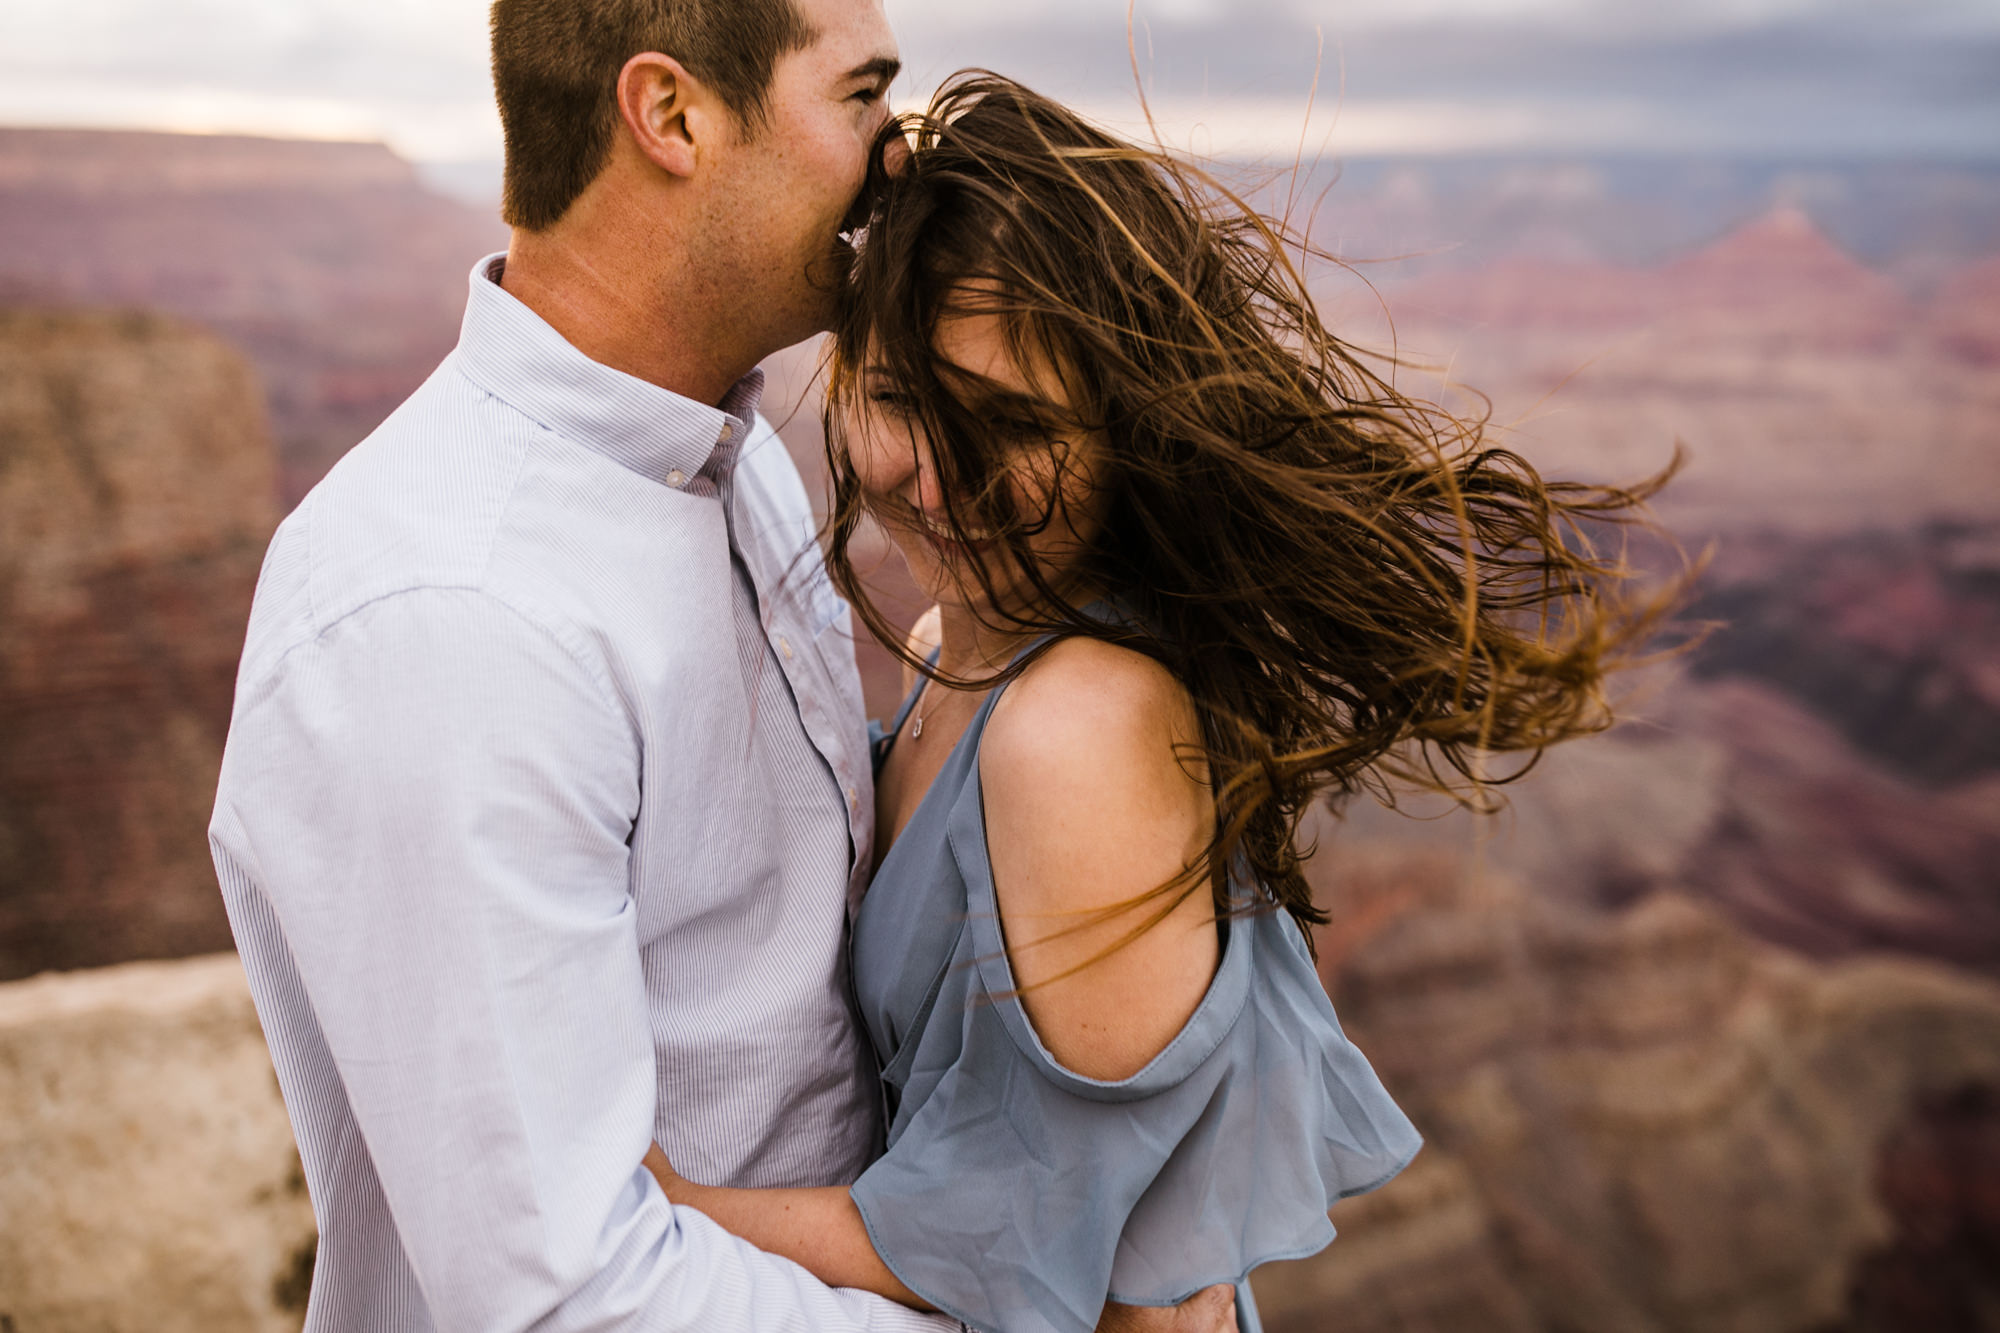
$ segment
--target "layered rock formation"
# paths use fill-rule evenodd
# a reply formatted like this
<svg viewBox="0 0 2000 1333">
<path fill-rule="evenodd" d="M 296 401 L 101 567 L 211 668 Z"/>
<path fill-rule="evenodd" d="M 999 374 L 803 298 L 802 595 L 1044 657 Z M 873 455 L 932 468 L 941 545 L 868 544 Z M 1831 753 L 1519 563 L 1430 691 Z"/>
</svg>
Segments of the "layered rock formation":
<svg viewBox="0 0 2000 1333">
<path fill-rule="evenodd" d="M 1323 943 L 1323 962 L 1343 1019 L 1430 1141 L 1407 1176 L 1334 1212 L 1344 1236 L 1319 1259 L 1265 1270 L 1257 1283 L 1271 1333 L 1583 1330 L 1640 1333 L 1787 1333 L 1835 1324 L 1894 1288 L 1877 1276 L 1907 1246 L 1881 1190 L 1908 1190 L 1896 1160 L 1912 1119 L 2000 1084 L 2000 987 L 1918 963 L 1885 960 L 1816 967 L 1752 942 L 1716 914 L 1669 894 L 1608 916 L 1549 903 L 1502 879 L 1453 877 L 1419 861 L 1343 887 L 1351 910 Z M 1916 1149 L 1957 1169 L 1965 1149 L 1932 1136 Z"/>
<path fill-rule="evenodd" d="M 2000 381 L 1980 359 L 1988 324 L 1984 268 L 1971 269 L 1920 302 L 1838 249 L 1803 214 L 1784 210 L 1671 263 L 1643 268 L 1519 257 L 1476 271 L 1440 273 L 1375 294 L 1329 277 L 1326 306 L 1336 328 L 1353 341 L 1388 349 L 1393 343 L 1380 304 L 1396 317 L 1393 345 L 1405 359 L 1399 383 L 1470 412 L 1483 405 L 1460 389 L 1468 385 L 1490 397 L 1496 439 L 1559 474 L 1625 482 L 1655 473 L 1679 442 L 1690 451 L 1690 467 L 1659 503 L 1660 513 L 1686 538 L 1766 532 L 1819 535 L 2000 519 L 2000 458 L 1991 424 L 2000 418 Z"/>
<path fill-rule="evenodd" d="M 1420 862 L 1448 881 L 1492 870 L 1531 886 L 1538 898 L 1588 908 L 1619 908 L 1654 892 L 1670 891 L 1713 904 L 1757 937 L 1822 959 L 1891 950 L 2000 976 L 2000 896 L 1994 892 L 1994 867 L 2000 864 L 2000 802 L 1991 801 L 1986 780 L 1942 792 L 1919 785 L 1856 749 L 1831 723 L 1773 685 L 1731 675 L 1713 680 L 1651 681 L 1630 703 L 1635 720 L 1611 734 L 1552 751 L 1528 780 L 1508 790 L 1505 813 L 1486 821 L 1455 813 L 1420 822 L 1370 806 L 1352 808 L 1334 836 L 1348 866 L 1384 865 L 1400 876 Z"/>
<path fill-rule="evenodd" d="M 274 469 L 258 384 L 244 360 L 212 336 L 151 315 L 0 312 L 0 717 L 0 979 L 39 970 L 209 951 L 230 945 L 204 837 L 251 592 L 277 513 Z"/>
<path fill-rule="evenodd" d="M 167 964 L 135 964 L 93 973 L 0 985 L 0 1328 L 27 1333 L 296 1333 L 310 1283 L 316 1232 L 296 1152 L 240 965 L 233 955 Z"/>
<path fill-rule="evenodd" d="M 1784 690 L 1839 728 L 1856 747 L 1901 775 L 1945 787 L 2000 772 L 2000 525 L 1970 525 L 1903 532 L 1858 532 L 1829 541 L 1737 540 L 1719 551 L 1692 614 L 1721 624 L 1694 664 L 1704 677 L 1748 676 Z"/>
<path fill-rule="evenodd" d="M 0 303 L 140 307 L 173 313 L 215 329 L 249 353 L 266 383 L 269 411 L 283 454 L 285 494 L 293 501 L 421 382 L 454 343 L 464 305 L 466 275 L 477 256 L 507 245 L 499 221 L 424 189 L 412 167 L 381 145 L 94 131 L 0 129 Z"/>
<path fill-rule="evenodd" d="M 2000 365 L 2000 259 L 1993 259 L 1952 274 L 1943 284 L 1934 301 L 1939 342 L 1945 353 L 1978 367 L 1991 368 Z"/>
<path fill-rule="evenodd" d="M 1511 259 L 1640 267 L 1672 262 L 1719 236 L 1777 210 L 1804 210 L 1846 251 L 1915 291 L 1927 290 L 1953 270 L 2000 251 L 2000 171 L 1991 162 L 1823 161 L 1813 163 L 1639 156 L 1554 158 L 1458 157 L 1323 159 L 1298 184 L 1282 176 L 1261 197 L 1310 225 L 1321 244 L 1390 282 L 1406 273 L 1474 271 Z M 1255 191 L 1269 179 L 1252 173 L 1247 183 Z"/>
<path fill-rule="evenodd" d="M 1721 327 L 1726 338 L 1737 339 L 1748 325 L 1807 333 L 1818 346 L 1841 343 L 1877 348 L 1900 333 L 1912 309 L 1896 286 L 1836 247 L 1803 212 L 1787 208 L 1775 212 L 1669 264 L 1650 268 L 1629 268 L 1589 262 L 1558 262 L 1517 257 L 1472 270 L 1439 274 L 1394 290 L 1393 309 L 1422 321 L 1451 320 L 1478 327 L 1536 328 L 1574 335 L 1639 327 L 1676 317 Z"/>
</svg>

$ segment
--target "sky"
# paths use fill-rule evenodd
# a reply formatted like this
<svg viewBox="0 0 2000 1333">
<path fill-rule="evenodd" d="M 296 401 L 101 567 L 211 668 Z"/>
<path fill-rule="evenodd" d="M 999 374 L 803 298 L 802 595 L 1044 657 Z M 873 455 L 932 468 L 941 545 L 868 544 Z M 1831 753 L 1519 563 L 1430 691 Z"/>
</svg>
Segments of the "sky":
<svg viewBox="0 0 2000 1333">
<path fill-rule="evenodd" d="M 1139 0 L 1129 46 L 1125 0 L 886 0 L 909 67 L 894 96 L 915 105 L 951 70 L 978 63 L 1025 80 L 1122 128 L 1138 124 L 1133 61 L 1168 140 L 1207 153 L 1279 158 L 1298 150 L 1339 155 L 1473 152 L 1659 152 L 1745 156 L 2000 159 L 2000 0 Z M 422 164 L 495 164 L 501 143 L 486 70 L 484 0 L 12 0 L 0 8 L 0 124 L 108 126 L 382 140 Z"/>
</svg>

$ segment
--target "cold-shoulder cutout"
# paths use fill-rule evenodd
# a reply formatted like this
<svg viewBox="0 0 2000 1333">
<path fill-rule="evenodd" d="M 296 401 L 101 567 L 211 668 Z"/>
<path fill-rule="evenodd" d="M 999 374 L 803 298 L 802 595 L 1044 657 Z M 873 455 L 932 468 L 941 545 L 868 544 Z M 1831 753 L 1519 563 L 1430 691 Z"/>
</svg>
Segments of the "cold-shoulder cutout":
<svg viewBox="0 0 2000 1333">
<path fill-rule="evenodd" d="M 1121 1080 L 1141 1070 L 1180 1033 L 1206 993 L 1220 956 L 1212 894 L 1205 876 L 1190 873 L 1211 837 L 1214 810 L 1209 790 L 1185 755 L 1199 733 L 1186 691 L 1164 667 L 1134 650 L 1080 637 L 1055 644 L 996 700 L 982 741 L 979 765 L 995 890 L 1009 957 L 1030 1021 L 1051 1055 L 1071 1072 L 1101 1080 Z"/>
</svg>

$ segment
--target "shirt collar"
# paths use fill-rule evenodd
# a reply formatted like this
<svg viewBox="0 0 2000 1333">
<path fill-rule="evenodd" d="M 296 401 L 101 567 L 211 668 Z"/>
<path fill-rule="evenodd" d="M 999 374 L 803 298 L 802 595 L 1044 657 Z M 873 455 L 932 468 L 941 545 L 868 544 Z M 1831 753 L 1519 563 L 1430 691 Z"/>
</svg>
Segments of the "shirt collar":
<svg viewBox="0 0 2000 1333">
<path fill-rule="evenodd" d="M 552 431 L 658 483 L 680 488 L 707 468 L 712 476 L 734 464 L 756 411 L 765 384 L 762 370 L 754 370 L 732 387 L 719 408 L 708 406 L 589 359 L 499 284 L 505 253 L 482 258 L 470 274 L 470 294 L 456 355 L 463 370 L 480 387 Z"/>
</svg>

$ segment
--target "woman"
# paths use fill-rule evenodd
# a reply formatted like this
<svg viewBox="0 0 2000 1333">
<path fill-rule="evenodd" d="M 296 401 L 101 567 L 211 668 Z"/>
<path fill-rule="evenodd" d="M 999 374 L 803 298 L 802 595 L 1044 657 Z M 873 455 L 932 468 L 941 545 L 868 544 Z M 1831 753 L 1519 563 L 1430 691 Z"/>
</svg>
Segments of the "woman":
<svg viewBox="0 0 2000 1333">
<path fill-rule="evenodd" d="M 1117 142 L 1013 82 L 977 74 L 949 83 L 913 130 L 913 160 L 880 188 L 836 339 L 827 423 L 836 490 L 830 568 L 878 635 L 890 630 L 852 568 L 849 546 L 864 516 L 882 523 L 937 606 L 935 643 L 900 650 L 921 679 L 878 751 L 878 873 L 855 922 L 854 973 L 860 1008 L 885 1069 L 888 1152 L 851 1190 L 710 1190 L 653 1163 L 669 1195 L 837 1285 L 866 1287 L 998 1333 L 1085 1333 L 1111 1303 L 1167 1307 L 1214 1283 L 1237 1284 L 1242 1327 L 1257 1326 L 1243 1281 L 1258 1263 L 1313 1253 L 1331 1240 L 1330 1203 L 1385 1182 L 1415 1154 L 1419 1139 L 1338 1027 L 1308 955 L 1314 907 L 1294 840 L 1311 801 L 1409 781 L 1472 792 L 1481 753 L 1524 752 L 1603 726 L 1602 676 L 1652 620 L 1610 596 L 1617 577 L 1585 553 L 1573 525 L 1632 507 L 1638 494 L 1545 484 L 1526 464 L 1373 378 L 1320 324 L 1278 232 L 1185 164 Z"/>
</svg>

